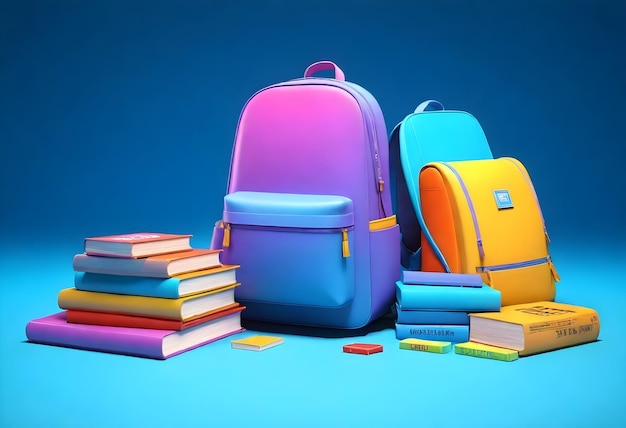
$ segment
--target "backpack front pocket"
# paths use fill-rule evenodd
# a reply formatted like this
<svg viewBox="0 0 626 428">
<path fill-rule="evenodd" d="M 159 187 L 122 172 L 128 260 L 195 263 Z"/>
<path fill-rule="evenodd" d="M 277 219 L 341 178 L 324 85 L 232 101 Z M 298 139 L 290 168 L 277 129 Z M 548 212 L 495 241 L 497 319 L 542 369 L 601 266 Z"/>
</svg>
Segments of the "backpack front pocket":
<svg viewBox="0 0 626 428">
<path fill-rule="evenodd" d="M 354 222 L 351 199 L 345 197 L 330 195 L 307 195 L 254 192 L 235 192 L 226 196 L 223 222 L 222 263 L 240 265 L 236 276 L 241 285 L 235 297 L 244 304 L 264 303 L 338 308 L 350 303 L 354 296 L 354 258 L 351 254 Z"/>
</svg>

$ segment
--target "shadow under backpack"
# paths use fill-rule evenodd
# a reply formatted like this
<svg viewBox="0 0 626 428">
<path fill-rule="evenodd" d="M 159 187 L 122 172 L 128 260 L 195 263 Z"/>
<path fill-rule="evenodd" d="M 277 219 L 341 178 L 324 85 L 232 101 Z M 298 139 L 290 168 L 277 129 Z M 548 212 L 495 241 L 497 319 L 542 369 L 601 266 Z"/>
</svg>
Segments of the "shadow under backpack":
<svg viewBox="0 0 626 428">
<path fill-rule="evenodd" d="M 400 233 L 391 205 L 387 133 L 381 109 L 372 95 L 360 86 L 346 81 L 343 71 L 329 60 L 311 64 L 305 71 L 304 77 L 272 85 L 257 92 L 246 102 L 239 119 L 233 149 L 222 218 L 214 227 L 211 248 L 222 249 L 222 263 L 239 265 L 235 299 L 246 307 L 242 314 L 245 319 L 306 326 L 353 329 L 365 326 L 388 312 L 395 296 L 395 285 L 400 273 Z M 334 78 L 312 76 L 320 72 L 334 72 Z"/>
</svg>

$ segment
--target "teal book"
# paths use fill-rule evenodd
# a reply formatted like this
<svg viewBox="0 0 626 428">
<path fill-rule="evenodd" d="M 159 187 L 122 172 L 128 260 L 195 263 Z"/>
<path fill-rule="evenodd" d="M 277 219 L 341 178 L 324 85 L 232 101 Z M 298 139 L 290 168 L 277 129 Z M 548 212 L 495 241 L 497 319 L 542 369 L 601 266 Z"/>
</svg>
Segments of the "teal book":
<svg viewBox="0 0 626 428">
<path fill-rule="evenodd" d="M 409 338 L 438 341 L 445 341 L 458 343 L 463 342 L 467 342 L 469 339 L 469 325 L 426 325 L 404 324 L 396 323 L 396 338 L 399 340 L 403 340 Z"/>
<path fill-rule="evenodd" d="M 424 310 L 447 311 L 480 312 L 496 312 L 500 311 L 501 303 L 501 292 L 486 285 L 479 287 L 458 287 L 427 285 L 407 285 L 400 281 L 396 281 L 396 300 L 404 310 Z"/>
<path fill-rule="evenodd" d="M 106 293 L 175 299 L 212 290 L 236 283 L 236 270 L 239 265 L 223 265 L 218 267 L 209 269 L 196 271 L 168 278 L 114 275 L 84 272 L 75 272 L 74 285 L 77 290 Z"/>
</svg>

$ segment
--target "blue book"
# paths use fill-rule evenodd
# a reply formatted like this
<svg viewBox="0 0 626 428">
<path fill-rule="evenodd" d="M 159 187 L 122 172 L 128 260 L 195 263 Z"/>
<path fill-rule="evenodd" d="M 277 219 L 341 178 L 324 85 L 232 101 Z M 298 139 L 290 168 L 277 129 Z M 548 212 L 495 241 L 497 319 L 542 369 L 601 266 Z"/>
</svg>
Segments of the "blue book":
<svg viewBox="0 0 626 428">
<path fill-rule="evenodd" d="M 404 270 L 402 273 L 402 281 L 404 284 L 423 285 L 459 286 L 464 287 L 482 287 L 483 281 L 480 274 L 449 273 L 441 272 L 435 272 L 413 271 Z"/>
<path fill-rule="evenodd" d="M 434 310 L 439 311 L 490 312 L 496 312 L 500 311 L 501 303 L 501 292 L 484 284 L 481 288 L 467 287 L 457 287 L 429 285 L 407 285 L 400 281 L 396 281 L 396 299 L 404 310 Z"/>
<path fill-rule="evenodd" d="M 458 343 L 469 341 L 469 325 L 431 325 L 409 324 L 404 324 L 396 323 L 396 338 L 400 340 L 412 338 L 427 340 L 446 341 Z"/>
<path fill-rule="evenodd" d="M 228 285 L 236 283 L 236 270 L 239 265 L 223 265 L 218 267 L 209 269 L 196 271 L 168 278 L 114 275 L 85 272 L 75 272 L 74 285 L 76 289 L 83 291 L 165 298 L 174 299 L 215 289 Z"/>
<path fill-rule="evenodd" d="M 445 311 L 423 310 L 407 310 L 402 308 L 400 304 L 396 303 L 396 319 L 397 323 L 406 324 L 438 324 L 469 325 L 469 313 L 464 311 Z"/>
</svg>

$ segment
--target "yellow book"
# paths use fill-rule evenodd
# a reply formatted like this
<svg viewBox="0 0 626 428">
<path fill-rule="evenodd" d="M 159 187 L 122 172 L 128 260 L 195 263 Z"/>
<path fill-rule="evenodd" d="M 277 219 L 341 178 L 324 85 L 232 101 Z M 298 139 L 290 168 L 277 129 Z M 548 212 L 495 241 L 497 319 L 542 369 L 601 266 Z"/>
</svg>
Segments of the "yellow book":
<svg viewBox="0 0 626 428">
<path fill-rule="evenodd" d="M 234 289 L 241 284 L 237 283 L 202 293 L 174 299 L 129 295 L 82 291 L 72 288 L 67 288 L 60 291 L 58 295 L 58 304 L 61 309 L 68 309 L 112 313 L 183 321 L 187 321 L 201 317 L 214 310 L 234 303 Z"/>
<path fill-rule="evenodd" d="M 232 340 L 231 343 L 232 348 L 238 349 L 260 351 L 282 344 L 285 340 L 281 337 L 261 335 L 257 335 L 242 339 Z"/>
<path fill-rule="evenodd" d="M 532 303 L 503 306 L 500 312 L 470 313 L 470 341 L 516 350 L 522 356 L 548 351 L 597 340 L 600 329 L 600 321 L 598 313 L 591 308 L 547 301 L 541 301 Z"/>
<path fill-rule="evenodd" d="M 400 341 L 399 346 L 400 349 L 420 351 L 424 352 L 441 353 L 448 353 L 451 349 L 451 342 L 447 341 L 440 341 L 428 340 L 413 338 L 408 338 Z"/>
<path fill-rule="evenodd" d="M 518 351 L 508 349 L 474 342 L 467 342 L 455 344 L 454 349 L 456 354 L 464 355 L 482 358 L 491 359 L 510 362 L 518 359 L 519 355 Z"/>
</svg>

